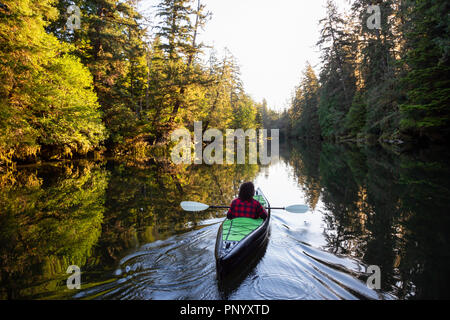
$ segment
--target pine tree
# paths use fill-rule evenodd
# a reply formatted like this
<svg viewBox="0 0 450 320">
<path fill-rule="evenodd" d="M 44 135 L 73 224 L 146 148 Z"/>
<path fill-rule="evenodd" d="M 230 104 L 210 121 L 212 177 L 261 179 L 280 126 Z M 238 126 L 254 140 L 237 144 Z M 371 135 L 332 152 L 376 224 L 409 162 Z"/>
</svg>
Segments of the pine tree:
<svg viewBox="0 0 450 320">
<path fill-rule="evenodd" d="M 358 35 L 358 46 L 360 54 L 357 61 L 360 80 L 360 84 L 351 109 L 352 114 L 348 115 L 346 124 L 351 125 L 350 136 L 356 136 L 355 128 L 364 123 L 364 127 L 360 128 L 361 133 L 378 136 L 382 139 L 393 136 L 397 133 L 399 112 L 398 103 L 402 95 L 398 79 L 399 69 L 396 63 L 396 58 L 402 48 L 401 36 L 398 32 L 399 24 L 399 4 L 394 1 L 379 1 L 359 0 L 354 2 L 352 9 L 353 13 L 361 23 L 356 24 L 354 32 Z M 367 22 L 369 18 L 368 7 L 375 4 L 380 10 L 380 28 L 369 29 Z M 352 123 L 350 119 L 358 120 Z M 370 109 L 365 107 L 370 105 Z"/>
<path fill-rule="evenodd" d="M 206 95 L 207 111 L 202 118 L 203 124 L 203 129 L 206 130 L 210 127 L 222 129 L 228 128 L 233 118 L 233 96 L 236 96 L 238 91 L 242 89 L 242 84 L 239 78 L 239 68 L 233 56 L 227 51 L 224 56 L 219 62 L 214 53 L 210 59 L 209 77 L 214 80 L 208 87 Z"/>
<path fill-rule="evenodd" d="M 320 139 L 321 133 L 318 115 L 318 99 L 319 83 L 312 66 L 308 63 L 304 71 L 302 80 L 300 86 L 297 88 L 295 96 L 292 103 L 292 118 L 291 120 L 294 134 L 298 137 L 303 137 Z"/>
<path fill-rule="evenodd" d="M 355 45 L 354 36 L 349 29 L 350 27 L 338 11 L 336 6 L 333 1 L 328 0 L 327 5 L 327 17 L 321 20 L 322 28 L 321 33 L 321 37 L 318 44 L 322 51 L 322 55 L 323 67 L 320 74 L 320 81 L 321 85 L 319 111 L 319 120 L 322 131 L 322 135 L 327 138 L 337 137 L 343 133 L 343 120 L 348 111 L 352 101 L 356 86 L 355 69 L 354 63 L 355 59 Z"/>
</svg>

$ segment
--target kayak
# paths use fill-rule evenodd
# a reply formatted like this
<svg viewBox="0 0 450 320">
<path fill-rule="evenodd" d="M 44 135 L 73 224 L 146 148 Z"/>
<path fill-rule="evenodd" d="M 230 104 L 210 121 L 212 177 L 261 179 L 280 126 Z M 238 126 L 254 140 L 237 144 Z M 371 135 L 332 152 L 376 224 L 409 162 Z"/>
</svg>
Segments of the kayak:
<svg viewBox="0 0 450 320">
<path fill-rule="evenodd" d="M 216 241 L 215 254 L 217 270 L 217 274 L 220 279 L 232 271 L 238 269 L 239 266 L 257 253 L 260 248 L 264 246 L 268 238 L 270 218 L 271 214 L 270 209 L 266 209 L 268 216 L 265 220 L 261 219 L 243 218 L 237 218 L 230 220 L 226 218 L 222 223 L 219 229 Z M 258 188 L 255 192 L 254 198 L 260 202 L 263 207 L 270 207 L 269 202 L 260 189 Z"/>
</svg>

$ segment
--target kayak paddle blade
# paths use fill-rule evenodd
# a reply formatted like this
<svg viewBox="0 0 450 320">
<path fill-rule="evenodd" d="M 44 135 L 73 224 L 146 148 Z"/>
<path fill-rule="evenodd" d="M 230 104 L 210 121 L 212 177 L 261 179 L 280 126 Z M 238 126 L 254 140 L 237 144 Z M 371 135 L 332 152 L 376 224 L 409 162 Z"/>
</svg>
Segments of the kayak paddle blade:
<svg viewBox="0 0 450 320">
<path fill-rule="evenodd" d="M 306 205 L 293 205 L 286 207 L 285 210 L 292 213 L 306 213 L 309 209 L 310 208 Z"/>
<path fill-rule="evenodd" d="M 196 212 L 203 211 L 209 208 L 209 206 L 205 204 L 197 202 L 187 201 L 185 201 L 180 204 L 183 210 L 192 212 Z"/>
</svg>

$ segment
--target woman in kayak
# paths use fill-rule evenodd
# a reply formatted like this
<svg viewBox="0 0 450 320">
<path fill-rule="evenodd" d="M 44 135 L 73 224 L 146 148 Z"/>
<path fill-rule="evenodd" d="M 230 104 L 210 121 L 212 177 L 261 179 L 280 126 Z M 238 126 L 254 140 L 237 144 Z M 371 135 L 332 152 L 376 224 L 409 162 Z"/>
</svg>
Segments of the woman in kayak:
<svg viewBox="0 0 450 320">
<path fill-rule="evenodd" d="M 230 208 L 227 214 L 227 219 L 232 219 L 240 217 L 244 217 L 256 219 L 260 218 L 265 219 L 267 218 L 267 213 L 260 203 L 260 202 L 254 199 L 255 192 L 255 188 L 253 182 L 245 182 L 240 187 L 239 194 L 238 198 L 232 201 Z"/>
</svg>

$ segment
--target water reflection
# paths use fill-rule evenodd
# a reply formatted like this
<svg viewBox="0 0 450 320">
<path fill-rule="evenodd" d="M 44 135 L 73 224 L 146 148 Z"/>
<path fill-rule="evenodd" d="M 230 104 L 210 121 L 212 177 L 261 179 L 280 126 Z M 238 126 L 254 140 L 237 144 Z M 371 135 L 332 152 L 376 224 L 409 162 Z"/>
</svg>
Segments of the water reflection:
<svg viewBox="0 0 450 320">
<path fill-rule="evenodd" d="M 167 163 L 153 162 L 144 165 L 112 161 L 78 161 L 20 168 L 15 172 L 0 176 L 1 187 L 0 200 L 0 298 L 178 299 L 323 299 L 448 298 L 449 240 L 450 218 L 448 214 L 450 196 L 448 155 L 441 150 L 427 150 L 418 154 L 389 152 L 380 148 L 293 143 L 280 146 L 281 160 L 267 167 L 249 166 L 174 166 Z M 179 207 L 180 201 L 189 200 L 213 204 L 230 203 L 243 180 L 254 180 L 263 190 L 274 206 L 306 202 L 314 209 L 303 216 L 274 210 L 269 241 L 263 252 L 243 275 L 227 283 L 217 283 L 215 271 L 214 244 L 223 212 L 185 213 Z M 67 267 L 72 264 L 79 265 L 83 271 L 82 290 L 76 292 L 66 289 Z M 381 291 L 367 289 L 367 265 L 379 265 L 382 272 Z"/>
<path fill-rule="evenodd" d="M 94 246 L 100 237 L 104 211 L 104 198 L 107 185 L 107 172 L 99 169 L 99 165 L 87 162 L 62 165 L 51 165 L 40 168 L 25 168 L 16 174 L 14 182 L 3 186 L 0 195 L 0 261 L 2 298 L 19 298 L 25 296 L 39 296 L 43 293 L 60 291 L 63 283 L 64 274 L 69 264 L 85 265 L 92 254 Z"/>
<path fill-rule="evenodd" d="M 417 298 L 443 298 L 450 297 L 446 286 L 449 282 L 447 272 L 450 266 L 449 241 L 450 219 L 448 215 L 450 195 L 449 184 L 450 174 L 447 151 L 435 149 L 400 154 L 383 150 L 379 147 L 363 148 L 326 144 L 319 146 L 301 145 L 291 153 L 290 162 L 300 179 L 311 206 L 315 205 L 319 193 L 324 205 L 325 238 L 327 250 L 335 254 L 358 258 L 367 265 L 379 265 L 382 271 L 382 289 L 392 293 L 400 299 Z"/>
<path fill-rule="evenodd" d="M 219 212 L 209 212 L 194 214 L 182 212 L 179 206 L 180 201 L 187 199 L 213 204 L 231 202 L 242 180 L 252 180 L 258 172 L 258 166 L 225 166 L 214 168 L 206 166 L 190 167 L 178 167 L 165 163 L 149 163 L 144 166 L 113 162 L 98 163 L 89 161 L 77 161 L 68 163 L 50 164 L 20 168 L 14 175 L 8 174 L 8 179 L 2 179 L 0 199 L 0 242 L 1 298 L 69 298 L 73 293 L 66 288 L 66 270 L 69 265 L 77 265 L 82 268 L 84 285 L 94 286 L 110 279 L 105 272 L 112 271 L 127 252 L 135 250 L 142 244 L 163 240 L 175 234 L 181 234 L 200 227 L 206 218 L 214 216 Z"/>
</svg>

